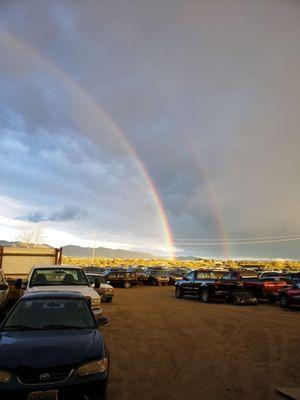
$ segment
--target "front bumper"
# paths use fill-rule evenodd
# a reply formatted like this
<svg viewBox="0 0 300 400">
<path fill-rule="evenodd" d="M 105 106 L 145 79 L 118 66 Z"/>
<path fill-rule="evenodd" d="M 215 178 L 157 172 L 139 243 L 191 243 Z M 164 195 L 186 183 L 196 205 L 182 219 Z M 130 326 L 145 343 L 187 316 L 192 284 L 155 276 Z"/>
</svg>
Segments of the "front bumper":
<svg viewBox="0 0 300 400">
<path fill-rule="evenodd" d="M 104 371 L 104 373 L 84 378 L 80 378 L 74 374 L 68 381 L 59 384 L 29 385 L 24 385 L 20 384 L 15 376 L 9 384 L 0 384 L 0 400 L 27 400 L 30 393 L 34 392 L 58 390 L 58 400 L 84 400 L 85 396 L 91 400 L 104 400 L 106 394 L 108 373 Z"/>
<path fill-rule="evenodd" d="M 114 293 L 112 292 L 108 292 L 106 293 L 102 293 L 102 301 L 107 301 L 105 300 L 110 299 L 114 297 Z"/>
</svg>

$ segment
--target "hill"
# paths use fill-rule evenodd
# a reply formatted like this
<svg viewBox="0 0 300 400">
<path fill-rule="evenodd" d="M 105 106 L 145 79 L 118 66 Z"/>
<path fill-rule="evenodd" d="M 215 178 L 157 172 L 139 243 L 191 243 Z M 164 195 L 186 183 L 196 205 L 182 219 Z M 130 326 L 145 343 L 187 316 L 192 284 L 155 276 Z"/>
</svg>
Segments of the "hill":
<svg viewBox="0 0 300 400">
<path fill-rule="evenodd" d="M 104 258 L 111 258 L 138 259 L 136 258 L 152 259 L 156 257 L 152 255 L 147 253 L 145 253 L 132 251 L 119 249 L 113 249 L 101 247 L 97 247 L 95 250 L 95 257 Z M 63 247 L 63 255 L 67 256 L 76 257 L 80 257 L 84 258 L 92 256 L 93 249 L 89 247 L 83 247 L 72 245 L 67 246 Z"/>
<path fill-rule="evenodd" d="M 100 247 L 95 248 L 95 257 L 104 258 L 108 258 L 112 259 L 116 258 L 123 259 L 155 259 L 156 257 L 148 253 L 138 252 L 120 249 L 115 249 Z M 93 250 L 91 247 L 82 247 L 74 245 L 63 246 L 63 255 L 71 257 L 84 258 L 91 258 Z M 11 242 L 3 240 L 0 240 L 0 246 L 8 247 L 12 246 L 15 247 L 19 247 L 21 246 L 20 242 Z M 46 244 L 42 244 L 37 247 L 52 247 Z"/>
</svg>

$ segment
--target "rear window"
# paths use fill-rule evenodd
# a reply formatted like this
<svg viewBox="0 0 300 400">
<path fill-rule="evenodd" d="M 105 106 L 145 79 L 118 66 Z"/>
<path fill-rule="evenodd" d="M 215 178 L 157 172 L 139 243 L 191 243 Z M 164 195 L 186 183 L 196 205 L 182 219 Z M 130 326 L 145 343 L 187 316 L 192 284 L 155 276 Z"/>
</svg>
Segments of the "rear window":
<svg viewBox="0 0 300 400">
<path fill-rule="evenodd" d="M 30 287 L 37 286 L 51 286 L 74 285 L 89 285 L 88 279 L 82 269 L 76 268 L 62 268 L 37 268 L 34 270 L 30 280 Z"/>
<path fill-rule="evenodd" d="M 256 271 L 241 271 L 240 275 L 242 279 L 243 278 L 258 278 L 258 275 Z"/>
</svg>

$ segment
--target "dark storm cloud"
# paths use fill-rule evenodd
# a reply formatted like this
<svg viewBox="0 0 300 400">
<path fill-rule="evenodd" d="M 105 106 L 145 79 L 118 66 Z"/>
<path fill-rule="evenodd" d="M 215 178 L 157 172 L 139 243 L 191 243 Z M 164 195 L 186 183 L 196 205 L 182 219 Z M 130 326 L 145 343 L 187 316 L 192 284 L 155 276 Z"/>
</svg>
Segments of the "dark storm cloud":
<svg viewBox="0 0 300 400">
<path fill-rule="evenodd" d="M 96 218 L 85 221 L 86 233 L 96 226 L 117 235 L 137 233 L 141 236 L 154 236 L 158 224 L 151 224 L 153 209 L 145 220 L 149 202 L 143 194 L 148 190 L 134 163 L 121 140 L 103 121 L 100 109 L 91 107 L 90 101 L 76 89 L 69 79 L 75 80 L 113 116 L 137 151 L 156 185 L 169 218 L 175 238 L 221 237 L 223 229 L 228 237 L 268 236 L 298 233 L 300 224 L 298 209 L 300 191 L 297 182 L 300 163 L 297 151 L 300 145 L 298 104 L 300 97 L 300 46 L 299 3 L 295 1 L 265 0 L 189 1 L 165 0 L 154 3 L 143 1 L 121 1 L 80 3 L 63 1 L 2 2 L 1 7 L 1 26 L 27 43 L 35 52 L 17 51 L 7 41 L 0 42 L 2 51 L 0 88 L 1 92 L 0 113 L 3 141 L 10 157 L 2 158 L 1 169 L 6 172 L 1 185 L 3 193 L 23 200 L 30 208 L 29 215 L 43 205 L 48 209 L 45 215 L 49 215 L 62 204 L 77 204 Z M 232 255 L 300 256 L 296 242 L 288 245 L 268 246 L 231 246 Z M 220 248 L 186 247 L 187 253 L 220 254 Z M 66 78 L 44 62 L 44 57 L 70 77 Z M 18 182 L 19 188 L 10 183 Z"/>
<path fill-rule="evenodd" d="M 18 218 L 18 219 L 36 223 L 41 222 L 63 222 L 68 221 L 79 220 L 84 218 L 88 216 L 87 212 L 76 207 L 65 207 L 64 209 L 51 213 L 48 215 L 43 214 L 45 213 L 38 212 L 21 217 Z"/>
</svg>

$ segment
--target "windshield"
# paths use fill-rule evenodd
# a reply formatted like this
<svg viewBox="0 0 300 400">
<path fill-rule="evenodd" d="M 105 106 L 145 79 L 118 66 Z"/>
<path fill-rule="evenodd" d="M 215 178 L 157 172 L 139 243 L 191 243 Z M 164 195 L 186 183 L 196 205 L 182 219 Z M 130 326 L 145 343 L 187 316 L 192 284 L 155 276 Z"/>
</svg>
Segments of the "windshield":
<svg viewBox="0 0 300 400">
<path fill-rule="evenodd" d="M 1 330 L 35 330 L 58 329 L 93 329 L 95 325 L 91 312 L 85 300 L 77 299 L 35 299 L 20 301 L 10 315 Z"/>
<path fill-rule="evenodd" d="M 37 286 L 53 286 L 72 285 L 89 286 L 88 280 L 85 274 L 81 269 L 75 268 L 60 268 L 56 269 L 52 268 L 47 269 L 45 268 L 36 268 L 33 273 L 29 285 L 30 287 Z"/>
<path fill-rule="evenodd" d="M 88 275 L 90 274 L 87 275 L 89 280 L 90 284 L 94 284 L 97 279 L 100 283 L 106 283 L 106 280 L 104 276 L 98 275 Z"/>
</svg>

